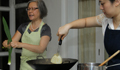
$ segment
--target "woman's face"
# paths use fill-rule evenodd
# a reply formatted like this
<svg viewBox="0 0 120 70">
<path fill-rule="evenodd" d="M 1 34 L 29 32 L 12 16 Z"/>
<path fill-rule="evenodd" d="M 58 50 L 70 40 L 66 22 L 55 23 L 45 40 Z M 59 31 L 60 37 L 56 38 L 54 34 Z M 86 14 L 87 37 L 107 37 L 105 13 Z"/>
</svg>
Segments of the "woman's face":
<svg viewBox="0 0 120 70">
<path fill-rule="evenodd" d="M 40 19 L 40 13 L 36 2 L 32 2 L 30 3 L 29 4 L 29 5 L 27 9 L 29 9 L 27 11 L 29 19 L 33 21 L 38 20 L 36 19 Z"/>
<path fill-rule="evenodd" d="M 106 16 L 107 17 L 111 18 L 112 17 L 115 15 L 116 9 L 114 2 L 113 4 L 108 0 L 99 0 L 100 4 L 100 8 Z"/>
</svg>

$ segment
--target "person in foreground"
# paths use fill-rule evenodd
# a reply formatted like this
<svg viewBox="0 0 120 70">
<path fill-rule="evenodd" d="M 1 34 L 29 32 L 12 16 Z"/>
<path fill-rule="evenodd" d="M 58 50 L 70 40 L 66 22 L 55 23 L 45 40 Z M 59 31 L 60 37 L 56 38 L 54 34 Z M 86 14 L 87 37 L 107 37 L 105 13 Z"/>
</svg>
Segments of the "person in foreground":
<svg viewBox="0 0 120 70">
<path fill-rule="evenodd" d="M 22 48 L 21 59 L 20 70 L 33 70 L 32 67 L 29 66 L 26 62 L 26 61 L 34 59 L 36 59 L 37 56 L 40 55 L 44 57 L 46 57 L 46 49 L 48 44 L 51 39 L 51 30 L 49 26 L 42 21 L 42 20 L 47 14 L 47 9 L 43 0 L 31 0 L 28 2 L 27 9 L 26 8 L 28 16 L 31 21 L 31 22 L 21 24 L 17 30 L 15 34 L 12 38 L 12 42 L 9 44 L 14 48 Z M 7 45 L 7 41 L 9 40 L 5 40 L 3 43 L 4 48 L 5 47 L 9 47 L 9 45 Z M 21 42 L 18 41 L 21 39 Z"/>
<path fill-rule="evenodd" d="M 96 16 L 85 18 L 76 20 L 70 23 L 66 24 L 58 29 L 58 33 L 57 34 L 59 37 L 58 41 L 59 39 L 60 41 L 61 36 L 63 36 L 62 39 L 63 40 L 67 35 L 70 29 L 76 29 L 74 28 L 78 29 L 90 27 L 102 27 L 102 30 L 104 38 L 104 45 L 106 50 L 109 55 L 110 56 L 116 52 L 116 51 L 120 50 L 120 0 L 99 0 L 100 4 L 100 9 L 101 9 L 103 13 Z M 116 56 L 108 62 L 108 65 L 112 65 L 120 63 L 120 54 L 119 54 Z M 120 65 L 116 65 L 118 66 L 115 66 L 107 68 L 107 70 L 120 70 Z"/>
</svg>

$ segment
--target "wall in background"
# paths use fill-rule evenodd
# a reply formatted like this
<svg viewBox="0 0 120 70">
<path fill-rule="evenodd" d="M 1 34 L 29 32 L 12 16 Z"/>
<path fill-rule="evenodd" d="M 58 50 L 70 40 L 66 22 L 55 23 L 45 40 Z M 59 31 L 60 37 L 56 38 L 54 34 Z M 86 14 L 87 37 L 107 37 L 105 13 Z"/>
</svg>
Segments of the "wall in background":
<svg viewBox="0 0 120 70">
<path fill-rule="evenodd" d="M 75 20 L 78 19 L 78 0 L 44 0 L 47 6 L 48 10 L 48 16 L 43 20 L 51 27 L 52 35 L 52 39 L 48 46 L 47 54 L 49 58 L 50 56 L 50 58 L 57 52 L 58 44 L 58 37 L 56 35 L 59 27 Z M 62 57 L 63 58 L 74 58 L 78 59 L 78 31 L 77 29 L 73 30 L 75 29 L 71 30 L 70 31 L 68 35 L 63 41 L 63 43 L 60 49 L 60 54 Z M 76 65 L 70 70 L 77 70 L 77 65 Z"/>
<path fill-rule="evenodd" d="M 96 60 L 96 55 L 95 57 L 96 53 L 94 52 L 96 52 L 95 48 L 96 50 L 95 43 L 96 45 L 95 38 L 95 27 L 91 27 L 93 28 L 87 28 L 79 29 L 79 63 L 80 63 L 95 62 Z M 95 7 L 96 3 L 95 5 L 95 0 L 79 0 L 79 18 L 82 19 L 80 18 L 85 18 L 93 16 L 97 15 L 96 14 Z"/>
<path fill-rule="evenodd" d="M 105 59 L 104 55 L 106 54 L 104 48 L 104 43 L 103 45 L 104 40 L 103 39 L 102 28 L 100 27 L 96 27 L 96 62 L 98 63 L 102 63 Z M 96 0 L 96 15 L 98 15 L 102 13 L 102 10 L 100 10 L 99 0 Z"/>
</svg>

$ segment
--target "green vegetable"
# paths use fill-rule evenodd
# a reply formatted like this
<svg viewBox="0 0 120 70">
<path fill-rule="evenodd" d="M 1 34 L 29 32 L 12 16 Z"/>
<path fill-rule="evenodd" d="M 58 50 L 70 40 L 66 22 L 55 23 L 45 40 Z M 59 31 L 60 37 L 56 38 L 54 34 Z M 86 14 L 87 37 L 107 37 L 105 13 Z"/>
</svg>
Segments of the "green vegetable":
<svg viewBox="0 0 120 70">
<path fill-rule="evenodd" d="M 3 18 L 3 22 L 4 30 L 8 39 L 8 45 L 11 41 L 12 43 L 12 40 L 9 28 L 8 27 L 7 23 L 4 17 Z M 12 47 L 10 47 L 9 49 L 8 47 L 9 54 L 8 61 L 8 65 L 11 65 L 11 57 Z"/>
</svg>

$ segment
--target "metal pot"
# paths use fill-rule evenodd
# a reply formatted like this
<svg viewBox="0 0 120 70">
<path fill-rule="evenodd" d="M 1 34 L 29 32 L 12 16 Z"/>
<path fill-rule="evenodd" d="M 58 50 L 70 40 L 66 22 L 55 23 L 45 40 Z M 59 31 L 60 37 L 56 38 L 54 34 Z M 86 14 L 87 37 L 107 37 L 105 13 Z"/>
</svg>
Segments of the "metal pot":
<svg viewBox="0 0 120 70">
<path fill-rule="evenodd" d="M 62 62 L 63 60 L 62 64 L 55 64 L 51 63 L 51 58 L 44 58 L 46 59 L 42 58 L 44 59 L 38 59 L 38 58 L 34 60 L 30 60 L 26 62 L 34 69 L 37 70 L 67 70 L 71 69 L 78 60 L 76 59 L 66 58 L 62 58 Z"/>
<path fill-rule="evenodd" d="M 77 70 L 106 70 L 107 68 L 116 66 L 120 65 L 120 63 L 115 64 L 107 66 L 106 65 L 100 66 L 98 66 L 102 63 L 96 63 L 91 62 L 87 63 L 79 63 L 77 67 Z"/>
<path fill-rule="evenodd" d="M 100 66 L 99 67 L 100 63 L 95 63 L 91 62 L 89 63 L 79 63 L 77 67 L 79 67 L 76 69 L 81 70 L 106 70 L 108 68 L 105 66 Z"/>
</svg>

